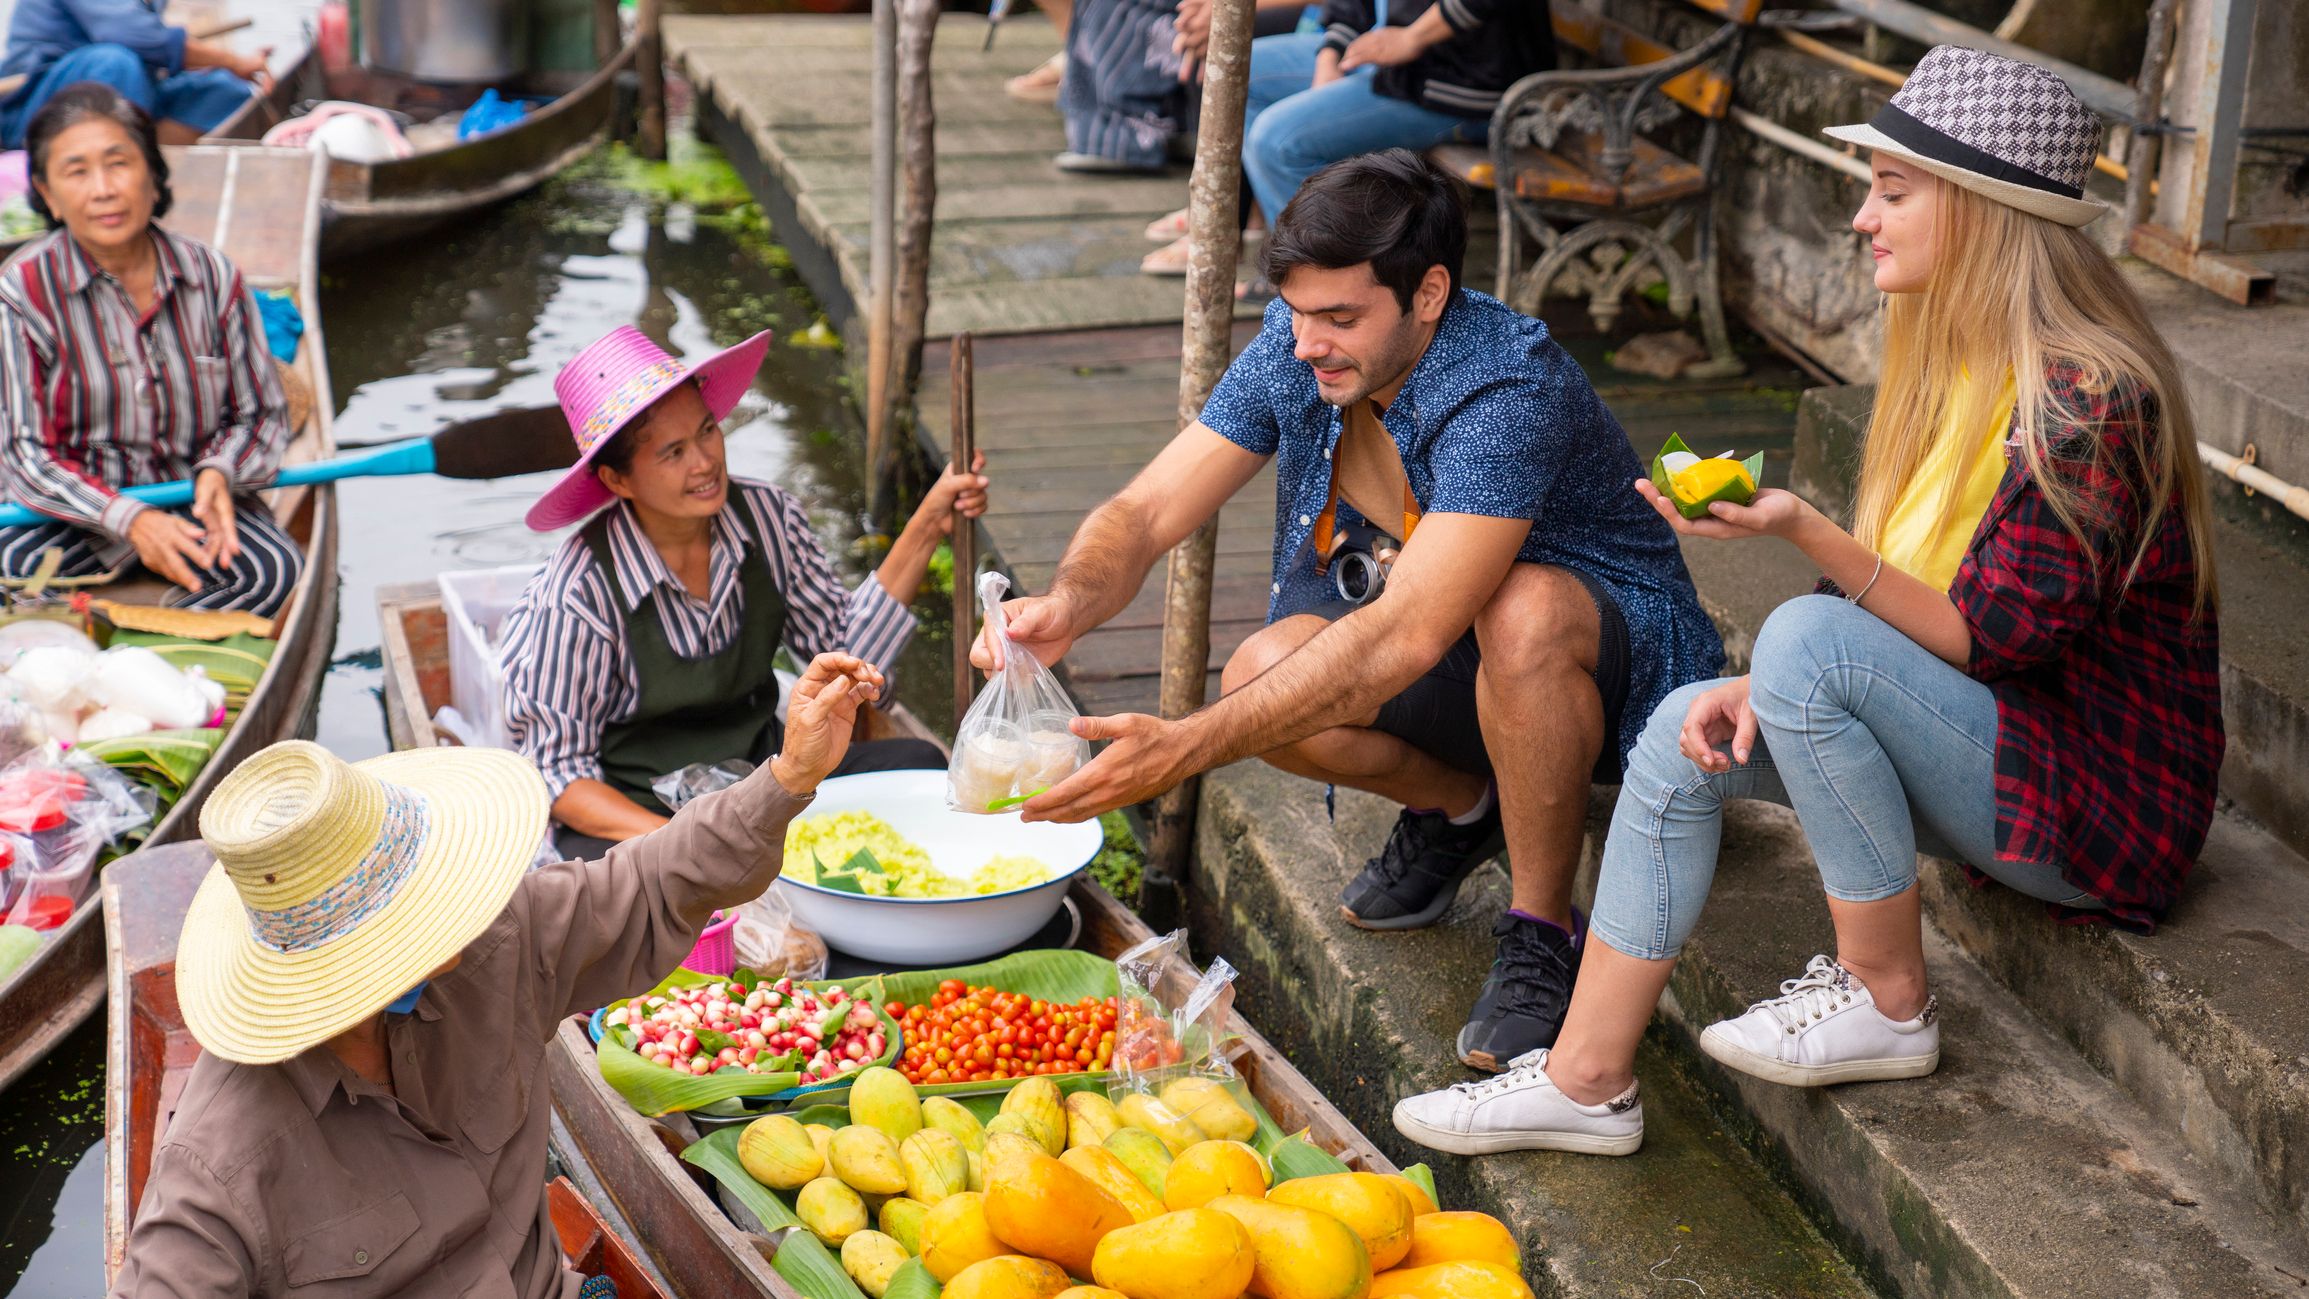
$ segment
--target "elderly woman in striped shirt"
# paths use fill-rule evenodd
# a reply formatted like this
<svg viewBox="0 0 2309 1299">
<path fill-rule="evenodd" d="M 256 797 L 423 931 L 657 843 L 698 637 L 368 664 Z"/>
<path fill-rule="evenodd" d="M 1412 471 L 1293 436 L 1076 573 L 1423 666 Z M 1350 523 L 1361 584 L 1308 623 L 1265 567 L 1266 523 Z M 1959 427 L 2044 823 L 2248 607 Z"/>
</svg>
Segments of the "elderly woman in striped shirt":
<svg viewBox="0 0 2309 1299">
<path fill-rule="evenodd" d="M 26 130 L 34 205 L 52 229 L 0 272 L 0 463 L 9 496 L 55 521 L 0 530 L 0 576 L 30 577 L 50 551 L 59 551 L 63 578 L 99 578 L 126 570 L 131 560 L 181 588 L 184 607 L 275 613 L 297 583 L 301 552 L 252 493 L 271 481 L 290 435 L 283 392 L 268 351 L 258 310 L 238 271 L 219 251 L 158 225 L 171 203 L 168 174 L 149 116 L 107 85 L 80 82 L 50 99 Z M 121 493 L 126 486 L 193 478 L 197 495 L 187 511 L 149 507 Z"/>
<path fill-rule="evenodd" d="M 589 859 L 668 820 L 649 783 L 691 764 L 766 759 L 780 742 L 773 655 L 782 642 L 803 662 L 829 650 L 848 652 L 889 674 L 915 626 L 908 607 L 957 511 L 974 518 L 986 508 L 982 458 L 968 473 L 949 467 L 927 494 L 875 574 L 852 592 L 840 584 L 800 502 L 777 486 L 728 476 L 721 424 L 749 386 L 767 348 L 766 332 L 688 368 L 630 327 L 620 327 L 584 350 L 558 373 L 554 388 L 578 441 L 579 461 L 527 514 L 529 527 L 546 532 L 585 520 L 530 583 L 507 623 L 507 719 L 513 744 L 545 775 L 564 855 Z M 853 746 L 836 773 L 946 765 L 935 745 L 887 739 Z"/>
</svg>

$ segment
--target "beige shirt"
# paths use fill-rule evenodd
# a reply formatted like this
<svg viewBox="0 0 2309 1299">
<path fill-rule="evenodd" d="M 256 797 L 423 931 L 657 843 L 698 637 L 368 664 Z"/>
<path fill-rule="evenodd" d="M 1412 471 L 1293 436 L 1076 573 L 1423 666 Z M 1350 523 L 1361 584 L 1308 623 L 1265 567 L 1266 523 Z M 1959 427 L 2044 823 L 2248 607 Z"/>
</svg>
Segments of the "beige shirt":
<svg viewBox="0 0 2309 1299">
<path fill-rule="evenodd" d="M 653 986 L 685 958 L 714 909 L 758 896 L 775 878 L 788 822 L 810 801 L 787 794 L 765 766 L 737 787 L 696 800 L 663 829 L 616 846 L 602 861 L 561 863 L 527 875 L 498 919 L 464 951 L 460 966 L 427 986 L 414 1014 L 386 1017 L 395 1093 L 362 1079 L 321 1046 L 274 1066 L 239 1065 L 206 1055 L 195 1066 L 153 1162 L 114 1295 L 143 1296 L 575 1296 L 579 1278 L 567 1272 L 546 1210 L 545 1179 L 549 1108 L 543 1055 L 561 1020 Z"/>
</svg>

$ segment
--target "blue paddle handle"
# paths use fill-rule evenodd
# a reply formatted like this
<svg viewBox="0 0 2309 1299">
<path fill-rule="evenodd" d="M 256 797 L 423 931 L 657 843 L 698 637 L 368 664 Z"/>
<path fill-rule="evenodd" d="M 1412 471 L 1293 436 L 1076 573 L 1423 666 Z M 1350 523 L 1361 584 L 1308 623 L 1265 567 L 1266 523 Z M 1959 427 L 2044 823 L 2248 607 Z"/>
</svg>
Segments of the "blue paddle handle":
<svg viewBox="0 0 2309 1299">
<path fill-rule="evenodd" d="M 416 438 L 379 447 L 361 454 L 331 460 L 294 465 L 281 470 L 271 486 L 280 487 L 327 482 L 353 477 L 427 474 L 433 472 L 437 461 L 429 438 Z M 194 484 L 189 480 L 130 487 L 122 493 L 149 505 L 164 507 L 188 504 L 194 499 Z M 49 517 L 22 505 L 0 505 L 0 526 L 13 527 L 54 521 Z"/>
</svg>

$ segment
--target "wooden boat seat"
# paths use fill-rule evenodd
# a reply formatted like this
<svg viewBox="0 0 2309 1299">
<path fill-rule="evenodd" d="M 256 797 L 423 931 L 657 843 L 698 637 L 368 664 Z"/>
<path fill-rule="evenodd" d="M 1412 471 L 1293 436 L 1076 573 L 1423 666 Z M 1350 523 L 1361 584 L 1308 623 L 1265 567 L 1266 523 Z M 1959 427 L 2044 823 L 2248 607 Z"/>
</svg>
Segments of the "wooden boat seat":
<svg viewBox="0 0 2309 1299">
<path fill-rule="evenodd" d="M 1510 189 L 1517 197 L 1538 202 L 1575 203 L 1601 208 L 1641 209 L 1704 193 L 1709 185 L 1702 168 L 1639 136 L 1632 141 L 1633 160 L 1621 175 L 1613 176 L 1600 164 L 1604 141 L 1600 133 L 1578 132 L 1558 138 L 1554 151 L 1527 146 L 1510 152 Z M 1431 152 L 1436 161 L 1464 181 L 1482 189 L 1497 185 L 1496 166 L 1487 148 L 1469 145 L 1444 145 Z"/>
</svg>

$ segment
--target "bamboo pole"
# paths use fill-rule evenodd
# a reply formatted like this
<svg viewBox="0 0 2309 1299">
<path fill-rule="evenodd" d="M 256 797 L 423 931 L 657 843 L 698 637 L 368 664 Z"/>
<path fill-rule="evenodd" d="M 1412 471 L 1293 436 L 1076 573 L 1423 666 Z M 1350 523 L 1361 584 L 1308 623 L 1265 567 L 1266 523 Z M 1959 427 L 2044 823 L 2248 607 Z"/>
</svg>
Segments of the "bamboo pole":
<svg viewBox="0 0 2309 1299">
<path fill-rule="evenodd" d="M 596 67 L 606 66 L 615 56 L 622 43 L 621 19 L 617 0 L 594 0 L 592 16 L 593 26 L 593 44 Z"/>
<path fill-rule="evenodd" d="M 956 509 L 950 545 L 953 558 L 953 657 L 955 704 L 954 718 L 957 727 L 972 701 L 978 675 L 970 660 L 975 633 L 975 577 L 976 573 L 975 522 Z M 971 334 L 964 332 L 953 337 L 949 351 L 951 463 L 966 473 L 975 461 L 974 359 Z"/>
<path fill-rule="evenodd" d="M 936 196 L 935 134 L 936 117 L 931 78 L 932 50 L 941 7 L 938 0 L 900 0 L 897 72 L 903 193 L 898 218 L 896 287 L 890 345 L 890 372 L 885 379 L 891 413 L 884 418 L 895 425 L 895 411 L 906 406 L 920 375 L 930 297 L 929 276 Z M 886 438 L 881 461 L 868 466 L 877 481 L 886 479 L 896 464 L 895 436 Z"/>
<path fill-rule="evenodd" d="M 662 160 L 666 157 L 666 111 L 660 0 L 638 0 L 636 8 L 636 56 L 639 102 L 636 149 L 645 159 Z"/>
<path fill-rule="evenodd" d="M 2140 227 L 2148 220 L 2161 153 L 2161 139 L 2152 129 L 2162 116 L 2164 85 L 2175 33 L 2176 0 L 2156 0 L 2149 13 L 2146 46 L 2136 86 L 2138 102 L 2128 153 L 2128 175 L 2123 214 L 2128 229 Z"/>
<path fill-rule="evenodd" d="M 882 488 L 879 472 L 889 434 L 892 317 L 894 306 L 895 241 L 897 0 L 872 0 L 872 28 L 874 55 L 870 93 L 871 146 L 867 404 L 866 493 L 869 520 L 877 517 Z"/>
<path fill-rule="evenodd" d="M 1181 430 L 1193 422 L 1230 361 L 1235 274 L 1240 248 L 1238 216 L 1242 136 L 1254 0 L 1216 0 L 1212 7 L 1196 153 L 1190 186 L 1189 229 L 1193 250 L 1186 284 L 1178 415 Z M 1210 599 L 1218 520 L 1215 514 L 1169 555 L 1160 698 L 1163 717 L 1181 718 L 1204 704 L 1210 647 Z M 1144 906 L 1176 909 L 1192 844 L 1199 780 L 1191 778 L 1158 799 L 1144 876 Z"/>
</svg>

